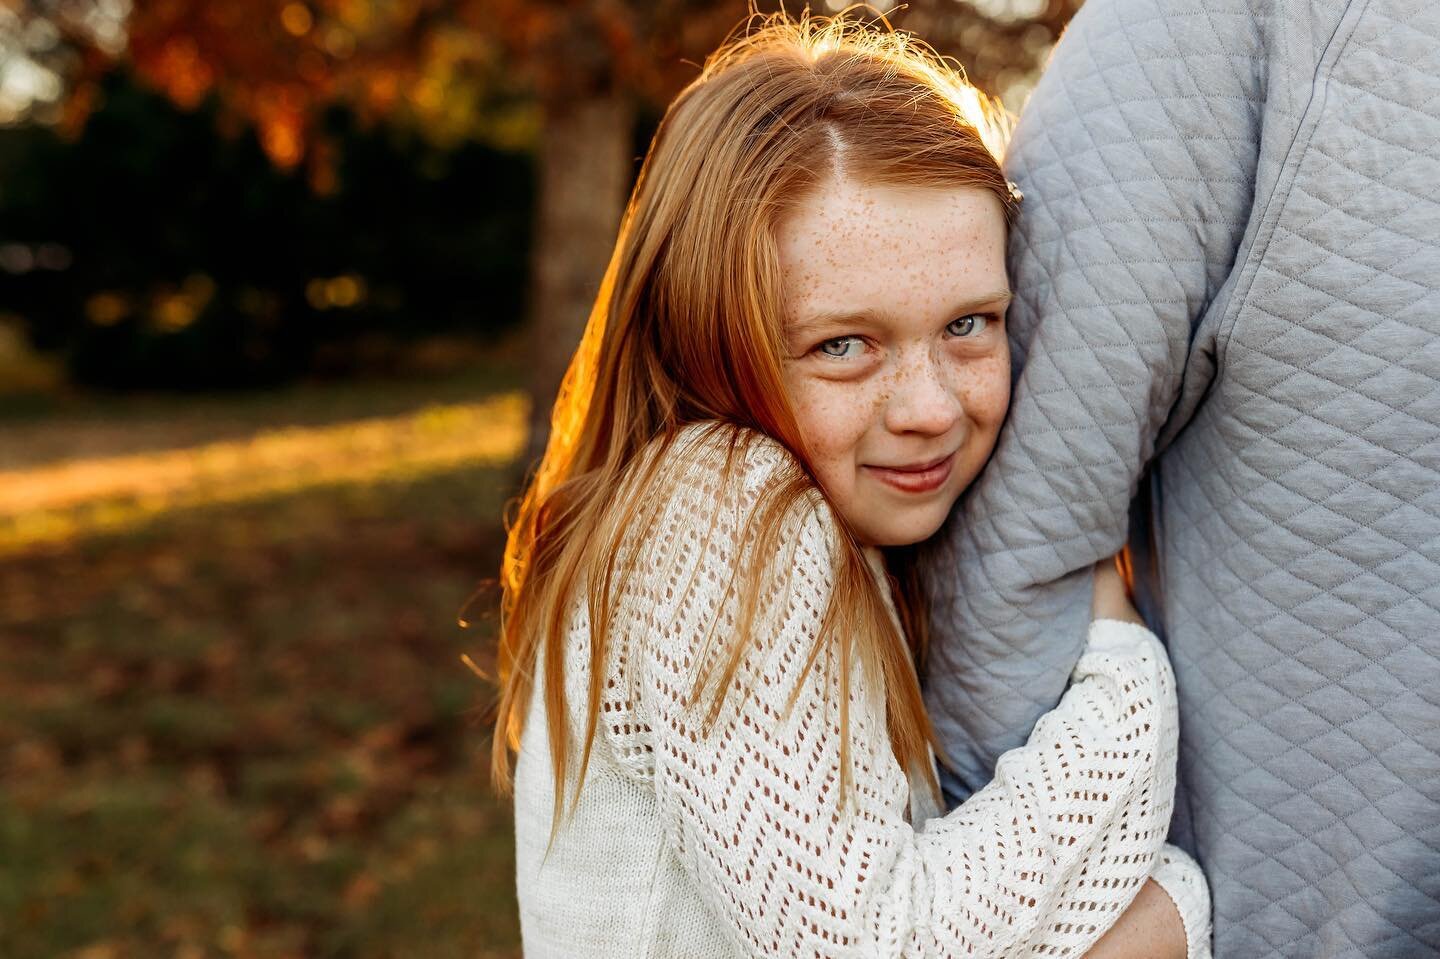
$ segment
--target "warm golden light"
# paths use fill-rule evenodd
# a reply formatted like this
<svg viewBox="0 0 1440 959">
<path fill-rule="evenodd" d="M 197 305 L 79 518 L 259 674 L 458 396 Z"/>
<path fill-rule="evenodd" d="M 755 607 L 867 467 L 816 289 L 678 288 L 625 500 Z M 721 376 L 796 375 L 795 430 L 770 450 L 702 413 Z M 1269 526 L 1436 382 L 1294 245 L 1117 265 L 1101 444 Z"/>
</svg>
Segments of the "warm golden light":
<svg viewBox="0 0 1440 959">
<path fill-rule="evenodd" d="M 263 432 L 247 440 L 219 442 L 179 450 L 81 460 L 0 472 L 0 556 L 37 543 L 60 541 L 141 526 L 155 518 L 184 509 L 257 500 L 329 485 L 366 485 L 411 481 L 464 467 L 509 464 L 524 448 L 529 399 L 519 391 L 472 403 L 431 406 L 408 415 L 360 420 L 320 427 L 289 427 Z"/>
<path fill-rule="evenodd" d="M 353 307 L 365 301 L 369 293 L 368 285 L 363 277 L 357 274 L 346 274 L 331 278 L 315 278 L 306 283 L 306 300 L 316 310 Z"/>
<path fill-rule="evenodd" d="M 98 326 L 111 326 L 121 321 L 131 312 L 131 306 L 127 298 L 121 293 L 107 291 L 91 295 L 86 301 L 84 310 L 88 321 Z"/>
<path fill-rule="evenodd" d="M 192 109 L 197 106 L 215 82 L 214 70 L 202 55 L 196 42 L 191 37 L 177 37 L 166 44 L 160 56 L 161 65 L 159 73 L 163 80 L 166 91 L 175 102 L 186 109 Z"/>
<path fill-rule="evenodd" d="M 179 290 L 166 291 L 156 296 L 151 313 L 151 319 L 157 328 L 165 332 L 176 332 L 190 326 L 200 315 L 213 297 L 216 287 L 214 281 L 204 274 L 193 274 L 184 281 Z"/>
<path fill-rule="evenodd" d="M 294 166 L 299 160 L 303 151 L 303 136 L 299 117 L 291 116 L 274 116 L 262 125 L 262 146 L 278 166 L 285 167 Z"/>
<path fill-rule="evenodd" d="M 884 58 L 897 56 L 910 48 L 925 52 L 928 56 L 912 63 L 954 106 L 956 119 L 975 128 L 988 149 L 998 159 L 1002 158 L 1014 120 L 998 102 L 968 83 L 963 66 L 955 58 L 941 55 L 917 36 L 899 31 L 868 31 L 861 29 L 859 20 L 844 15 L 857 8 L 870 9 L 863 4 L 846 4 L 835 18 L 808 19 L 801 40 L 808 55 L 817 60 L 839 49 L 843 41 L 847 51 Z"/>
<path fill-rule="evenodd" d="M 193 323 L 197 315 L 194 305 L 184 295 L 168 294 L 157 298 L 152 314 L 153 321 L 160 330 L 167 332 L 176 332 L 185 328 Z"/>
<path fill-rule="evenodd" d="M 364 294 L 363 279 L 349 274 L 332 279 L 327 285 L 327 293 L 329 301 L 336 306 L 342 308 L 353 306 L 361 300 Z"/>
<path fill-rule="evenodd" d="M 333 57 L 342 60 L 347 58 L 355 52 L 355 38 L 353 33 L 341 26 L 336 25 L 325 31 L 322 38 L 322 44 L 327 52 Z"/>
<path fill-rule="evenodd" d="M 313 17 L 308 7 L 302 3 L 293 2 L 286 5 L 281 11 L 281 21 L 285 30 L 293 36 L 300 37 L 308 33 L 313 25 Z"/>
</svg>

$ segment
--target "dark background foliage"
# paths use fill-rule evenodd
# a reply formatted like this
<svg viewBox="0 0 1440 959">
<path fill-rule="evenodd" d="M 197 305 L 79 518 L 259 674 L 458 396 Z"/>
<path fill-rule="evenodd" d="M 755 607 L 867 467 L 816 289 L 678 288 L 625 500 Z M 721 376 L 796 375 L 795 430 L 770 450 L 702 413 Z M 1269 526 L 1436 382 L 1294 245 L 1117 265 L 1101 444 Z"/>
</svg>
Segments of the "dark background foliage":
<svg viewBox="0 0 1440 959">
<path fill-rule="evenodd" d="M 251 127 L 227 136 L 220 130 L 215 96 L 185 111 L 119 68 L 101 78 L 102 103 L 73 141 L 48 126 L 27 126 L 0 132 L 0 244 L 34 242 L 37 251 L 66 251 L 56 265 L 0 275 L 0 302 L 18 317 L 35 347 L 63 354 L 74 383 L 115 388 L 162 387 L 197 389 L 287 382 L 313 371 L 334 375 L 362 361 L 357 343 L 398 341 L 455 330 L 490 339 L 516 325 L 522 313 L 533 184 L 531 158 L 471 140 L 442 150 L 411 131 L 362 122 L 342 104 L 326 109 L 320 127 L 338 155 L 332 188 L 323 196 L 310 189 L 301 171 L 278 169 L 262 150 Z M 366 295 L 353 305 L 339 307 L 306 294 L 312 279 L 361 276 Z M 153 320 L 157 298 L 192 290 L 196 315 L 178 329 Z M 114 297 L 117 316 L 97 315 L 96 295 Z"/>
</svg>

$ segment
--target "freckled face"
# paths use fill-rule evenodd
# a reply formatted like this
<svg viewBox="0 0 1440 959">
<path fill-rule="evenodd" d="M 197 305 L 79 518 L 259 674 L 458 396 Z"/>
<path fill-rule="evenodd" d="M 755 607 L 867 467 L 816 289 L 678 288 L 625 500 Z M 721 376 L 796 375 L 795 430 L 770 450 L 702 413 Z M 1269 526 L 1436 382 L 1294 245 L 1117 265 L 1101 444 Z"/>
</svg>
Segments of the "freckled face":
<svg viewBox="0 0 1440 959">
<path fill-rule="evenodd" d="M 832 503 L 867 545 L 887 546 L 917 543 L 933 534 L 991 453 L 1009 402 L 1009 357 L 1003 319 L 1010 295 L 1005 263 L 1005 225 L 1000 201 L 980 188 L 890 187 L 830 181 L 779 224 L 777 235 L 785 298 L 785 379 L 816 476 Z"/>
</svg>

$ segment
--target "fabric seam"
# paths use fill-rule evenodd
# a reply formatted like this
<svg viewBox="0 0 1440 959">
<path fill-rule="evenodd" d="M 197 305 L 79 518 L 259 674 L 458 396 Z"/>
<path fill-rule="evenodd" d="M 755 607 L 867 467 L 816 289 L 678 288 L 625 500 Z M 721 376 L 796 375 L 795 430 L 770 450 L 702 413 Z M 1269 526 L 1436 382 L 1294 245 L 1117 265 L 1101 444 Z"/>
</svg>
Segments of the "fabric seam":
<svg viewBox="0 0 1440 959">
<path fill-rule="evenodd" d="M 1226 368 L 1230 341 L 1240 314 L 1291 194 L 1306 152 L 1329 98 L 1332 71 L 1341 54 L 1348 46 L 1355 29 L 1369 5 L 1369 0 L 1349 1 L 1326 43 L 1313 74 L 1310 93 L 1300 121 L 1284 155 L 1275 187 L 1265 202 L 1255 237 L 1246 253 L 1239 278 L 1223 305 L 1222 317 L 1215 334 L 1216 378 Z"/>
</svg>

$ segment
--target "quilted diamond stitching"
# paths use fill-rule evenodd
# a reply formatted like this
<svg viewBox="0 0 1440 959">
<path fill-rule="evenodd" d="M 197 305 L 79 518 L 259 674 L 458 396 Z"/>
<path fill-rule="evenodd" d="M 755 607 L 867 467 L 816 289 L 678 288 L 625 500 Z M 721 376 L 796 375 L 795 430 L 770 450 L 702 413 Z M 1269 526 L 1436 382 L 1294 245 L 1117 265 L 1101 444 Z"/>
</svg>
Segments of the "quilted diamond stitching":
<svg viewBox="0 0 1440 959">
<path fill-rule="evenodd" d="M 1440 10 L 1422 0 L 1179 3 L 1171 0 L 1091 0 L 1065 39 L 1018 132 L 1011 172 L 1027 192 L 1027 210 L 1012 247 L 1018 296 L 1011 315 L 1018 363 L 1028 357 L 995 465 L 971 493 L 933 561 L 937 641 L 926 693 L 961 772 L 948 783 L 958 796 L 984 780 L 990 760 L 1061 687 L 1084 576 L 1069 575 L 1123 539 L 1130 486 L 1190 364 L 1202 389 L 1212 355 L 1217 378 L 1159 464 L 1167 619 L 1182 702 L 1182 778 L 1190 797 L 1192 835 L 1215 888 L 1216 956 L 1440 956 L 1440 249 Z M 1232 269 L 1213 250 L 1237 247 L 1251 206 L 1250 185 L 1280 182 L 1281 160 L 1299 165 L 1227 327 L 1204 315 Z M 1347 10 L 1353 27 L 1318 96 L 1309 87 L 1322 47 Z M 1155 317 L 1206 317 L 1183 338 Z M 1320 121 L 1287 153 L 1307 102 Z M 1273 86 L 1263 104 L 1245 82 L 1264 75 Z M 1264 143 L 1257 167 L 1232 162 Z"/>
</svg>

